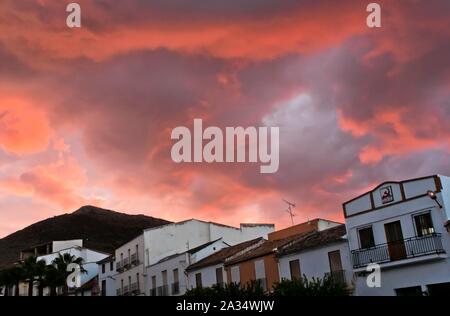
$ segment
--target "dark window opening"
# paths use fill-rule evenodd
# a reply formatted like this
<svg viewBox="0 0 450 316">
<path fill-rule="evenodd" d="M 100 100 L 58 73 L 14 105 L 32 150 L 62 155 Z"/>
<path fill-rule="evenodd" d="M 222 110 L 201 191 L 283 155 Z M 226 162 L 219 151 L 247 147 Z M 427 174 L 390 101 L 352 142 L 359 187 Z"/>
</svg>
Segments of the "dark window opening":
<svg viewBox="0 0 450 316">
<path fill-rule="evenodd" d="M 195 276 L 196 280 L 196 287 L 198 288 L 202 288 L 202 277 L 201 273 L 197 273 Z"/>
<path fill-rule="evenodd" d="M 427 285 L 428 293 L 429 296 L 437 296 L 450 297 L 450 283 L 443 283 L 439 284 Z"/>
<path fill-rule="evenodd" d="M 426 214 L 424 214 L 418 215 L 414 217 L 416 228 L 417 236 L 420 237 L 430 235 L 435 233 L 431 216 L 430 212 Z"/>
<path fill-rule="evenodd" d="M 409 287 L 405 288 L 395 289 L 396 295 L 399 296 L 421 296 L 423 295 L 422 291 L 421 286 L 416 286 L 412 287 Z"/>
<path fill-rule="evenodd" d="M 301 277 L 300 261 L 298 260 L 293 260 L 289 262 L 290 267 L 291 279 L 300 279 Z"/>
<path fill-rule="evenodd" d="M 368 228 L 360 229 L 359 232 L 359 236 L 360 240 L 361 248 L 364 249 L 370 248 L 375 246 L 375 244 L 373 232 L 372 227 L 366 227 Z"/>
</svg>

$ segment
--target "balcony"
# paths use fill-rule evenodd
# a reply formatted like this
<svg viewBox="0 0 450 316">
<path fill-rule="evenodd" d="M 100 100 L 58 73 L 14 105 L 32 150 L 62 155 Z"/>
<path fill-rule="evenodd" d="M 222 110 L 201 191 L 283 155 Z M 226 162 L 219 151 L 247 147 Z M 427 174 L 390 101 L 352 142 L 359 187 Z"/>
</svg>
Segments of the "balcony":
<svg viewBox="0 0 450 316">
<path fill-rule="evenodd" d="M 131 289 L 131 293 L 134 295 L 136 295 L 140 294 L 140 287 L 138 283 L 132 283 L 130 287 Z"/>
<path fill-rule="evenodd" d="M 122 262 L 122 267 L 123 265 L 124 269 L 128 269 L 130 266 L 130 258 L 124 258 Z"/>
<path fill-rule="evenodd" d="M 136 266 L 139 265 L 139 261 L 138 254 L 136 253 L 132 255 L 131 256 L 130 262 L 132 266 Z"/>
<path fill-rule="evenodd" d="M 180 289 L 179 282 L 174 282 L 176 283 L 172 283 L 171 289 L 172 291 L 171 290 L 172 295 L 176 295 L 180 294 Z"/>
<path fill-rule="evenodd" d="M 122 296 L 122 290 L 121 289 L 117 289 L 116 292 L 116 296 Z"/>
<path fill-rule="evenodd" d="M 123 296 L 128 296 L 130 295 L 129 286 L 124 286 L 123 289 Z"/>
<path fill-rule="evenodd" d="M 150 291 L 150 296 L 157 296 L 157 289 L 156 288 L 152 288 Z"/>
<path fill-rule="evenodd" d="M 377 245 L 377 246 L 365 249 L 353 250 L 352 253 L 353 265 L 354 269 L 362 268 L 372 263 L 380 264 L 430 255 L 445 254 L 442 244 L 441 234 L 433 234 L 422 237 L 414 237 L 395 242 Z"/>
<path fill-rule="evenodd" d="M 168 285 L 163 285 L 165 286 L 161 286 L 157 288 L 157 296 L 168 296 L 169 294 Z"/>
<path fill-rule="evenodd" d="M 121 272 L 123 271 L 123 267 L 122 262 L 118 261 L 116 264 L 116 270 L 117 272 Z"/>
</svg>

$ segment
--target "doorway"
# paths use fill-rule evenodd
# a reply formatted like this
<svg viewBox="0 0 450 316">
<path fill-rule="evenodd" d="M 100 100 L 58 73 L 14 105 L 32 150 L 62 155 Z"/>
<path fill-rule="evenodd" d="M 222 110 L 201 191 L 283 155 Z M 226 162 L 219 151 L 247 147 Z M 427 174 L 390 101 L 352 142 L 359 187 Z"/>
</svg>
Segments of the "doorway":
<svg viewBox="0 0 450 316">
<path fill-rule="evenodd" d="M 388 250 L 391 261 L 394 261 L 404 259 L 407 257 L 406 252 L 402 230 L 400 221 L 396 221 L 391 223 L 385 224 L 385 229 L 386 237 L 388 245 Z"/>
</svg>

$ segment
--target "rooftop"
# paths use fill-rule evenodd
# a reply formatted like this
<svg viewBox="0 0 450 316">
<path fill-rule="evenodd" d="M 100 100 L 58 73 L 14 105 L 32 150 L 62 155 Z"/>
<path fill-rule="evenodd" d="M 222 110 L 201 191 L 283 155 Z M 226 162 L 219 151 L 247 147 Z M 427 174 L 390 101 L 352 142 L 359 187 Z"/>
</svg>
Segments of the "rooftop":
<svg viewBox="0 0 450 316">
<path fill-rule="evenodd" d="M 152 264 L 152 266 L 156 265 L 160 263 L 164 262 L 179 256 L 187 253 L 192 255 L 193 254 L 217 242 L 223 238 L 220 238 L 213 241 L 206 243 L 194 248 L 188 250 L 184 252 L 178 253 L 173 254 L 163 258 L 154 264 Z"/>
<path fill-rule="evenodd" d="M 101 264 L 113 261 L 115 260 L 115 256 L 111 255 L 112 256 L 109 256 L 97 262 L 99 264 Z"/>
<path fill-rule="evenodd" d="M 149 228 L 144 230 L 145 231 L 149 231 L 158 229 L 170 226 L 173 226 L 182 225 L 192 221 L 195 221 L 203 223 L 210 224 L 222 227 L 231 228 L 236 230 L 240 230 L 243 227 L 253 227 L 264 226 L 273 227 L 276 225 L 272 224 L 246 223 L 240 224 L 240 228 L 215 222 L 210 221 L 206 221 L 192 218 L 193 219 L 189 219 L 174 223 L 170 223 L 162 226 Z"/>
<path fill-rule="evenodd" d="M 225 261 L 225 265 L 230 265 L 257 258 L 261 257 L 275 253 L 276 249 L 280 247 L 289 243 L 299 237 L 302 234 L 296 235 L 281 239 L 270 241 L 264 241 L 260 246 L 249 251 L 241 255 L 231 259 Z"/>
<path fill-rule="evenodd" d="M 343 224 L 337 222 L 323 219 L 319 218 L 315 218 L 317 219 L 310 220 L 306 222 L 291 226 L 284 229 L 278 230 L 273 232 L 268 235 L 268 240 L 272 241 L 276 240 L 280 240 L 285 238 L 314 230 L 319 230 L 323 229 L 320 224 L 325 224 L 329 227 L 340 225 Z"/>
<path fill-rule="evenodd" d="M 302 251 L 316 247 L 321 246 L 327 245 L 332 243 L 344 240 L 346 234 L 346 230 L 345 225 L 338 226 L 321 231 L 315 231 L 304 234 L 290 243 L 285 245 L 279 249 L 278 256 L 287 255 L 292 253 L 296 253 Z"/>
<path fill-rule="evenodd" d="M 265 240 L 262 238 L 259 238 L 241 243 L 230 247 L 224 248 L 216 253 L 213 254 L 187 267 L 186 271 L 190 271 L 217 264 L 224 263 L 226 259 L 240 252 L 245 250 L 250 247 L 256 245 Z"/>
</svg>

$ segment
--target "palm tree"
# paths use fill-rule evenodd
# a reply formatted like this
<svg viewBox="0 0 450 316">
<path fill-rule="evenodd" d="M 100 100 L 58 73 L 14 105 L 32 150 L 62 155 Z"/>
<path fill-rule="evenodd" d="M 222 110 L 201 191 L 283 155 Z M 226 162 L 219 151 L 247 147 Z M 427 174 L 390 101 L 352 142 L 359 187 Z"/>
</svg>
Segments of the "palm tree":
<svg viewBox="0 0 450 316">
<path fill-rule="evenodd" d="M 50 290 L 50 296 L 57 296 L 57 288 L 61 286 L 63 286 L 62 285 L 64 281 L 62 277 L 61 279 L 61 274 L 54 265 L 47 265 L 45 268 L 45 276 L 42 284 L 42 288 L 48 287 Z"/>
<path fill-rule="evenodd" d="M 15 286 L 15 291 L 14 295 L 19 297 L 19 285 L 21 281 L 23 278 L 23 271 L 21 267 L 19 266 L 14 266 L 0 271 L 0 286 L 4 286 L 5 288 L 5 296 L 11 296 L 13 293 L 10 292 L 11 288 Z"/>
<path fill-rule="evenodd" d="M 33 296 L 33 291 L 35 282 L 37 281 L 39 290 L 39 296 L 43 296 L 43 289 L 42 285 L 45 274 L 45 269 L 46 265 L 45 261 L 41 260 L 38 261 L 36 257 L 30 256 L 23 261 L 20 265 L 23 271 L 23 281 L 28 282 L 28 296 Z"/>
<path fill-rule="evenodd" d="M 78 264 L 82 270 L 79 270 L 83 273 L 88 272 L 82 268 L 83 259 L 67 253 L 64 254 L 59 254 L 59 256 L 53 260 L 53 264 L 56 269 L 55 283 L 58 286 L 63 288 L 63 295 L 67 297 L 68 293 L 67 278 L 71 273 L 66 270 L 70 264 Z"/>
<path fill-rule="evenodd" d="M 43 296 L 44 292 L 45 284 L 45 280 L 47 272 L 47 266 L 45 261 L 43 260 L 41 260 L 36 263 L 36 270 L 35 268 L 36 275 L 36 279 L 38 283 L 38 296 Z"/>
</svg>

